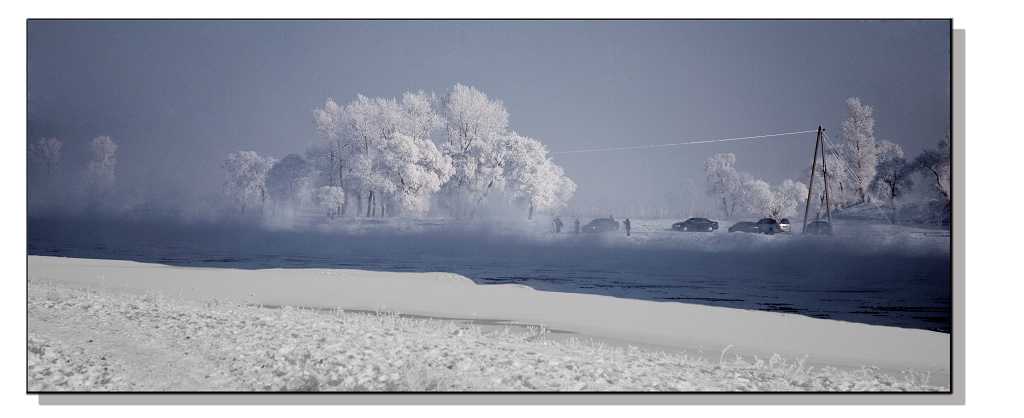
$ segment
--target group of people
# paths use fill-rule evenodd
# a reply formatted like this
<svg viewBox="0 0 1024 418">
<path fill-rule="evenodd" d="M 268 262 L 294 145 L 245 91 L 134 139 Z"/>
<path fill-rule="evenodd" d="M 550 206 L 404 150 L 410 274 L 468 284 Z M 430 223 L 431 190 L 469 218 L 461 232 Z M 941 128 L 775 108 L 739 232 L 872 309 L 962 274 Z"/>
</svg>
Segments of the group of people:
<svg viewBox="0 0 1024 418">
<path fill-rule="evenodd" d="M 554 219 L 555 232 L 560 233 L 563 223 L 559 216 Z M 625 228 L 627 236 L 630 236 L 630 232 L 631 228 L 630 220 L 628 218 L 624 220 L 623 224 Z M 574 223 L 575 227 L 575 233 L 579 235 L 580 229 L 580 220 L 576 219 Z M 609 219 L 615 220 L 610 214 Z"/>
</svg>

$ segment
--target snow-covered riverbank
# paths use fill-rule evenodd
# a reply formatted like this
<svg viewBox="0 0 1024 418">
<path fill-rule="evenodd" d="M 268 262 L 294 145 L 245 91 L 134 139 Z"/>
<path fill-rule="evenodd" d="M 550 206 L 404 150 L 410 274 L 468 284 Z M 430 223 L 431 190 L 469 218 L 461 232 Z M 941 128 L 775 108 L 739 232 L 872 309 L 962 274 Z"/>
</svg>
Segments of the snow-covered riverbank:
<svg viewBox="0 0 1024 418">
<path fill-rule="evenodd" d="M 91 376 L 102 376 L 100 365 L 110 370 L 159 367 L 162 363 L 191 364 L 183 387 L 133 386 L 132 374 L 115 372 L 96 381 L 107 390 L 384 390 L 413 391 L 437 389 L 478 391 L 563 390 L 933 390 L 949 384 L 949 336 L 941 333 L 829 321 L 794 315 L 536 291 L 518 286 L 480 286 L 456 275 L 441 273 L 380 273 L 351 270 L 240 270 L 183 268 L 118 261 L 29 257 L 29 346 L 39 356 L 28 374 L 41 376 L 33 390 L 83 390 L 54 384 L 49 377 L 90 369 Z M 112 363 L 124 356 L 106 356 L 103 348 L 83 341 L 111 339 L 107 347 L 134 346 L 133 353 L 146 353 L 138 363 Z M 383 315 L 359 315 L 315 310 L 258 308 L 258 304 L 391 312 Z M 393 312 L 458 319 L 428 322 L 397 317 Z M 628 343 L 616 348 L 591 342 L 590 337 L 605 337 Z M 657 355 L 628 345 L 668 347 Z M 536 325 L 504 331 L 502 324 Z M 160 292 L 163 297 L 137 295 L 143 291 Z M 539 325 L 557 332 L 539 333 Z"/>
<path fill-rule="evenodd" d="M 828 368 L 814 370 L 801 359 L 785 360 L 780 355 L 748 362 L 724 353 L 717 362 L 682 355 L 619 348 L 577 340 L 550 341 L 539 327 L 524 333 L 503 331 L 483 334 L 477 326 L 460 327 L 451 321 L 406 319 L 393 314 L 344 313 L 290 308 L 270 309 L 218 300 L 193 302 L 151 293 L 140 295 L 109 288 L 80 287 L 36 279 L 29 284 L 28 390 L 33 392 L 92 391 L 932 391 L 945 389 L 929 385 L 924 373 L 890 377 L 871 368 L 851 372 Z"/>
</svg>

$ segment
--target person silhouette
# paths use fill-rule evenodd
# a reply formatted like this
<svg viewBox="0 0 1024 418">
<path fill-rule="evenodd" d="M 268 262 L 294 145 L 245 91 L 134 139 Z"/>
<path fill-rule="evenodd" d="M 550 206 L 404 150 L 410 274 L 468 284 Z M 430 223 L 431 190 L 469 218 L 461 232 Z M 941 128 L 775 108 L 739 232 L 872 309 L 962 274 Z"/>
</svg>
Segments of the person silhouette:
<svg viewBox="0 0 1024 418">
<path fill-rule="evenodd" d="M 559 217 L 556 217 L 554 221 L 555 226 L 556 230 L 556 233 L 559 233 L 561 228 L 563 224 Z"/>
<path fill-rule="evenodd" d="M 579 235 L 578 234 L 580 230 L 580 223 L 579 219 L 576 219 L 575 222 L 575 234 Z"/>
<path fill-rule="evenodd" d="M 630 232 L 631 226 L 629 219 L 628 218 L 624 220 L 624 224 L 627 234 L 627 236 L 630 236 Z"/>
</svg>

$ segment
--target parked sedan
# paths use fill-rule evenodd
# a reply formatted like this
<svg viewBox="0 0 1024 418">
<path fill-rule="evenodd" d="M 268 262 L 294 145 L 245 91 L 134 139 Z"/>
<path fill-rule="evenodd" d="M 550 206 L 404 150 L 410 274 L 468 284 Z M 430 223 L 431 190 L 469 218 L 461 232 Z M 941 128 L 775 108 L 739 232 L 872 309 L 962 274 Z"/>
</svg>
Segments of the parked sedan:
<svg viewBox="0 0 1024 418">
<path fill-rule="evenodd" d="M 832 235 L 832 227 L 827 221 L 817 220 L 808 223 L 806 229 L 806 233 L 809 234 Z"/>
<path fill-rule="evenodd" d="M 734 232 L 759 233 L 761 232 L 760 226 L 754 222 L 743 221 L 736 223 L 727 230 L 731 233 Z"/>
<path fill-rule="evenodd" d="M 719 225 L 716 221 L 712 221 L 705 218 L 689 218 L 687 220 L 673 224 L 671 229 L 678 231 L 697 231 L 710 232 L 718 229 Z"/>
<path fill-rule="evenodd" d="M 756 223 L 761 228 L 761 232 L 767 234 L 771 235 L 775 233 L 788 232 L 790 229 L 790 225 L 788 222 L 784 224 L 781 223 L 772 218 L 763 218 Z"/>
<path fill-rule="evenodd" d="M 593 220 L 587 224 L 582 227 L 583 232 L 603 232 L 619 230 L 620 223 L 610 218 L 599 218 Z"/>
</svg>

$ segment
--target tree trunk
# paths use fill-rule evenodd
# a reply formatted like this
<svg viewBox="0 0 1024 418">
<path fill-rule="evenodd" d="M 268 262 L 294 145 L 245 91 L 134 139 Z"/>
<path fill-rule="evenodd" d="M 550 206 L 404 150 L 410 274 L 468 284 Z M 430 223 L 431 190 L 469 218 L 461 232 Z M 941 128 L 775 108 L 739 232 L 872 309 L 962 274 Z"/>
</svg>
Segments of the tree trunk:
<svg viewBox="0 0 1024 418">
<path fill-rule="evenodd" d="M 489 190 L 493 184 L 493 180 L 489 182 L 480 198 L 479 197 L 471 210 L 469 217 L 471 219 L 473 219 L 475 212 L 475 211 L 482 201 L 486 196 L 488 194 Z"/>
<path fill-rule="evenodd" d="M 371 217 L 372 213 L 373 205 L 373 192 L 372 190 L 368 192 L 367 205 L 367 211 L 366 216 L 367 218 Z"/>
</svg>

